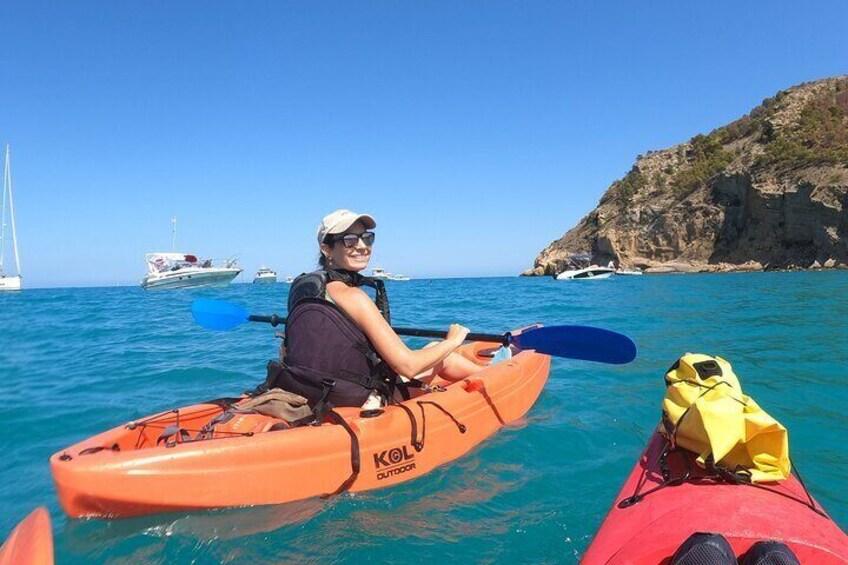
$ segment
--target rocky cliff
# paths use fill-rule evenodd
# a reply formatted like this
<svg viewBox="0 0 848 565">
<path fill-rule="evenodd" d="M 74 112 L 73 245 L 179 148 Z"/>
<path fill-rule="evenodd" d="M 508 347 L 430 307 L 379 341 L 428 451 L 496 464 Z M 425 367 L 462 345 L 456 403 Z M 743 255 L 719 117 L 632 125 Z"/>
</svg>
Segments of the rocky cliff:
<svg viewBox="0 0 848 565">
<path fill-rule="evenodd" d="M 610 261 L 654 271 L 713 271 L 848 267 L 848 76 L 802 84 L 778 93 L 737 121 L 673 147 L 639 156 L 631 170 L 607 189 L 597 208 L 537 256 L 534 267 L 525 271 L 526 275 L 556 274 L 565 268 L 569 254 L 591 252 L 595 263 L 605 265 Z"/>
</svg>

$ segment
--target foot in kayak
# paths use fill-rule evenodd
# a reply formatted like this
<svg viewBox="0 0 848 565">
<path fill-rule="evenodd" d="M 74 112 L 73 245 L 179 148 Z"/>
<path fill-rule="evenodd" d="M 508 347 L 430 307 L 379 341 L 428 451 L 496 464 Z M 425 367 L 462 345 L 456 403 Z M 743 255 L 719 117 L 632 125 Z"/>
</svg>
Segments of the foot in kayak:
<svg viewBox="0 0 848 565">
<path fill-rule="evenodd" d="M 779 541 L 773 540 L 761 541 L 754 544 L 741 562 L 744 565 L 801 565 L 798 559 L 795 555 L 786 545 Z"/>
<path fill-rule="evenodd" d="M 732 548 L 729 543 L 721 534 L 699 532 L 691 535 L 677 550 L 671 560 L 671 565 L 736 565 L 737 561 Z"/>
</svg>

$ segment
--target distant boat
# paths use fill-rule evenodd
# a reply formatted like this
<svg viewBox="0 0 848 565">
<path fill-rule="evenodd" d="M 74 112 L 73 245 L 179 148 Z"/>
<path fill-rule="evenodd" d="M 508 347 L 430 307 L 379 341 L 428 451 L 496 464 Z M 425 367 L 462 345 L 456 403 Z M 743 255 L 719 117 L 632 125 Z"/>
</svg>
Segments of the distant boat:
<svg viewBox="0 0 848 565">
<path fill-rule="evenodd" d="M 4 180 L 3 185 L 2 208 L 2 221 L 0 221 L 0 291 L 19 291 L 22 287 L 22 279 L 19 255 L 17 242 L 12 187 L 12 182 L 10 170 L 10 150 L 8 144 L 5 153 Z M 11 237 L 13 245 L 17 275 L 7 275 L 4 270 L 5 241 L 6 225 L 6 216 L 7 200 L 11 222 Z"/>
<path fill-rule="evenodd" d="M 389 278 L 389 274 L 383 268 L 379 267 L 373 267 L 371 273 L 370 278 L 387 280 Z"/>
<path fill-rule="evenodd" d="M 148 272 L 141 282 L 141 287 L 146 290 L 163 289 L 170 289 L 207 286 L 225 286 L 244 270 L 238 266 L 235 259 L 229 259 L 221 266 L 213 266 L 212 260 L 200 260 L 196 255 L 175 252 L 177 219 L 175 216 L 172 220 L 172 252 L 148 253 L 146 257 Z"/>
<path fill-rule="evenodd" d="M 615 269 L 591 264 L 592 254 L 574 254 L 569 257 L 569 269 L 561 272 L 555 278 L 558 280 L 596 280 L 607 279 L 611 277 L 615 274 Z"/>
<path fill-rule="evenodd" d="M 168 289 L 207 286 L 224 286 L 228 284 L 242 272 L 242 268 L 238 267 L 235 260 L 228 260 L 221 266 L 213 266 L 211 260 L 201 260 L 190 254 L 172 252 L 170 253 L 150 253 L 146 255 L 148 274 L 141 280 L 141 287 L 148 290 L 159 289 Z"/>
<path fill-rule="evenodd" d="M 644 274 L 639 268 L 635 268 L 633 269 L 617 269 L 615 272 L 616 276 L 640 276 Z"/>
<path fill-rule="evenodd" d="M 285 278 L 285 283 L 291 284 L 294 280 L 294 277 L 289 275 L 288 274 Z"/>
<path fill-rule="evenodd" d="M 615 271 L 606 267 L 592 266 L 582 269 L 567 270 L 560 273 L 556 278 L 558 280 L 573 280 L 596 279 L 605 279 L 609 278 L 615 274 Z"/>
<path fill-rule="evenodd" d="M 273 284 L 277 282 L 277 275 L 276 271 L 270 268 L 262 266 L 258 269 L 253 281 L 254 284 Z"/>
<path fill-rule="evenodd" d="M 394 275 L 386 271 L 381 267 L 376 267 L 376 266 L 372 268 L 370 278 L 377 279 L 385 280 L 404 281 L 408 281 L 411 279 L 402 274 Z"/>
</svg>

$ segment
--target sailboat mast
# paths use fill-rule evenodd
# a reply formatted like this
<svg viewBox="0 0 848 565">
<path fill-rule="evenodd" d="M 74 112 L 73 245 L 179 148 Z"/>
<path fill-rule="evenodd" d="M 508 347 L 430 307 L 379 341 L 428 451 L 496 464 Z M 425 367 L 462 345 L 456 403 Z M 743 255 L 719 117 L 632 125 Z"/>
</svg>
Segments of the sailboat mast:
<svg viewBox="0 0 848 565">
<path fill-rule="evenodd" d="M 8 179 L 8 193 L 11 222 L 12 232 L 12 238 L 16 264 L 17 271 L 17 275 L 21 276 L 21 269 L 16 234 L 15 218 L 13 200 L 12 180 L 10 171 L 9 156 L 9 146 L 7 143 L 6 160 L 6 175 Z"/>
<path fill-rule="evenodd" d="M 9 147 L 7 143 L 6 148 L 4 170 L 3 185 L 2 208 L 2 220 L 0 220 L 0 276 L 3 276 L 3 265 L 5 249 L 6 208 L 7 179 L 9 175 Z"/>
</svg>

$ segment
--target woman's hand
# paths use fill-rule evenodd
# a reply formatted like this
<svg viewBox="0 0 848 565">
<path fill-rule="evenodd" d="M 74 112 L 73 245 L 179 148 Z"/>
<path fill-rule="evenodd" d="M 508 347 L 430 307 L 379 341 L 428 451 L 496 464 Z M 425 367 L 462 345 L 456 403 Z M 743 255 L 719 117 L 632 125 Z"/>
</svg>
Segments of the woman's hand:
<svg viewBox="0 0 848 565">
<path fill-rule="evenodd" d="M 450 343 L 456 348 L 462 345 L 470 331 L 469 329 L 459 324 L 451 324 L 445 340 Z"/>
</svg>

